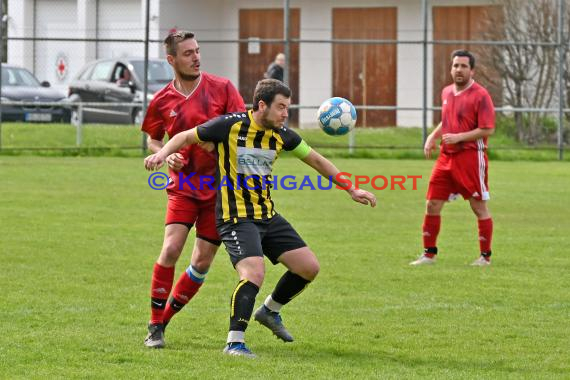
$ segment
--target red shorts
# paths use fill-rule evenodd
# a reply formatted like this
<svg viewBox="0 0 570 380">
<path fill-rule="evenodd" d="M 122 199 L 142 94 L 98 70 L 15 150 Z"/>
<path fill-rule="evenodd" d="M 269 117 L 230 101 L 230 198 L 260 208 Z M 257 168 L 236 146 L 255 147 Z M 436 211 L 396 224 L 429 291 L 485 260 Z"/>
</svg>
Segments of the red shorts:
<svg viewBox="0 0 570 380">
<path fill-rule="evenodd" d="M 221 241 L 216 229 L 215 207 L 216 203 L 216 197 L 210 200 L 204 201 L 197 200 L 193 198 L 178 194 L 168 193 L 168 199 L 167 210 L 165 220 L 165 225 L 174 224 L 183 224 L 190 228 L 194 225 L 196 226 L 196 236 L 213 244 L 220 245 Z"/>
<path fill-rule="evenodd" d="M 454 154 L 440 154 L 433 169 L 430 180 L 426 197 L 429 200 L 454 200 L 459 193 L 466 200 L 472 198 L 480 200 L 489 200 L 490 196 L 488 188 L 488 159 L 485 151 L 471 150 L 465 150 Z"/>
</svg>

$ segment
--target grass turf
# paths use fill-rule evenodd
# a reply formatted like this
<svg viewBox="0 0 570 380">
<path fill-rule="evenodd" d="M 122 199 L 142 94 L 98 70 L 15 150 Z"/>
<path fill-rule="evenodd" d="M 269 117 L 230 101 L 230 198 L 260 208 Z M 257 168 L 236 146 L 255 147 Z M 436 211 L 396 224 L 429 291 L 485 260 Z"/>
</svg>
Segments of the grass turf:
<svg viewBox="0 0 570 380">
<path fill-rule="evenodd" d="M 222 356 L 228 322 L 229 298 L 237 280 L 224 249 L 220 250 L 202 290 L 168 327 L 166 350 L 148 350 L 142 345 L 149 313 L 149 286 L 151 269 L 162 243 L 165 197 L 163 192 L 149 189 L 141 158 L 4 156 L 0 158 L 1 191 L 0 288 L 4 291 L 0 301 L 2 337 L 0 347 L 0 378 L 188 378 L 372 378 L 567 378 L 570 368 L 569 330 L 570 302 L 568 272 L 570 168 L 567 163 L 490 162 L 491 209 L 495 222 L 493 267 L 472 269 L 468 264 L 477 257 L 476 223 L 466 202 L 457 201 L 445 206 L 440 243 L 440 258 L 436 266 L 415 268 L 407 266 L 420 252 L 424 195 L 432 162 L 415 160 L 334 160 L 340 169 L 359 175 L 423 175 L 416 190 L 375 191 L 380 202 L 376 210 L 353 203 L 343 191 L 274 191 L 277 210 L 290 220 L 319 257 L 322 268 L 318 280 L 283 310 L 284 321 L 297 340 L 290 345 L 277 341 L 262 327 L 253 321 L 247 335 L 249 346 L 260 358 L 254 361 Z M 282 176 L 312 174 L 311 169 L 294 159 L 279 159 L 275 173 Z M 271 290 L 284 269 L 268 265 L 266 281 L 258 296 L 256 307 Z M 177 267 L 177 277 L 188 263 L 192 238 Z"/>
<path fill-rule="evenodd" d="M 142 136 L 139 128 L 133 125 L 106 125 L 88 124 L 83 126 L 81 132 L 81 145 L 76 147 L 77 133 L 76 128 L 68 124 L 3 123 L 1 131 L 2 143 L 1 155 L 28 155 L 32 154 L 46 156 L 122 156 L 136 157 L 142 154 Z M 297 130 L 308 143 L 330 157 L 340 157 L 416 159 L 423 159 L 422 138 L 422 128 L 362 128 L 355 131 L 353 152 L 348 152 L 349 136 L 328 136 L 319 129 L 311 129 Z M 527 146 L 513 140 L 500 130 L 490 138 L 490 157 L 495 160 L 519 160 L 552 161 L 559 159 L 556 145 Z M 565 160 L 570 162 L 570 154 L 566 153 Z"/>
</svg>

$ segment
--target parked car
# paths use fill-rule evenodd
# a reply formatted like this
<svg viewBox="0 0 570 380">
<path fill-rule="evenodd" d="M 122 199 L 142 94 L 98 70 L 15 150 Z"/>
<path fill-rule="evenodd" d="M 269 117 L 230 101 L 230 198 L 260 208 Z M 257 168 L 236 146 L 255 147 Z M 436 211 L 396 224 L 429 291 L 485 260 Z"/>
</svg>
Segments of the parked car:
<svg viewBox="0 0 570 380">
<path fill-rule="evenodd" d="M 73 105 L 82 102 L 118 103 L 129 103 L 133 102 L 140 103 L 141 107 L 117 106 L 82 106 L 82 121 L 98 123 L 129 123 L 138 124 L 142 123 L 143 82 L 144 78 L 144 58 L 120 58 L 118 59 L 103 59 L 92 62 L 83 67 L 69 86 L 69 100 Z M 173 71 L 171 67 L 165 60 L 151 59 L 148 63 L 148 102 L 152 99 L 153 94 L 166 85 L 173 77 Z M 77 123 L 79 118 L 79 107 L 72 107 L 71 123 Z"/>
<path fill-rule="evenodd" d="M 67 98 L 65 92 L 50 87 L 50 83 L 46 81 L 41 82 L 27 69 L 11 65 L 2 64 L 1 69 L 2 82 L 1 97 L 1 102 L 60 102 L 64 105 L 67 105 Z M 70 109 L 66 106 L 34 105 L 27 104 L 17 105 L 6 105 L 2 104 L 2 121 L 19 121 L 50 122 L 54 121 L 67 122 L 70 120 Z"/>
</svg>

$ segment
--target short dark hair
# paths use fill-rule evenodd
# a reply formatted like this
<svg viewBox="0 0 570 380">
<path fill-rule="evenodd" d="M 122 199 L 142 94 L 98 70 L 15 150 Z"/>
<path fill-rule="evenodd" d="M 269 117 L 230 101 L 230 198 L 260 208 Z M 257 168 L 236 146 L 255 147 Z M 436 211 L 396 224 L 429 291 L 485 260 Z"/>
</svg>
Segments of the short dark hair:
<svg viewBox="0 0 570 380">
<path fill-rule="evenodd" d="M 455 57 L 468 57 L 469 59 L 469 64 L 471 69 L 474 69 L 475 65 L 475 58 L 473 54 L 467 50 L 465 50 L 460 49 L 452 52 L 451 57 L 452 62 Z"/>
<path fill-rule="evenodd" d="M 168 55 L 176 56 L 177 52 L 177 47 L 179 43 L 188 39 L 195 39 L 195 34 L 191 32 L 182 30 L 181 31 L 177 31 L 169 34 L 165 39 L 163 43 L 165 48 Z"/>
<path fill-rule="evenodd" d="M 291 90 L 286 84 L 281 81 L 274 79 L 263 79 L 258 82 L 255 89 L 253 97 L 253 110 L 256 111 L 258 110 L 259 106 L 258 104 L 260 100 L 264 101 L 269 108 L 276 95 L 282 95 L 287 98 L 291 98 Z"/>
</svg>

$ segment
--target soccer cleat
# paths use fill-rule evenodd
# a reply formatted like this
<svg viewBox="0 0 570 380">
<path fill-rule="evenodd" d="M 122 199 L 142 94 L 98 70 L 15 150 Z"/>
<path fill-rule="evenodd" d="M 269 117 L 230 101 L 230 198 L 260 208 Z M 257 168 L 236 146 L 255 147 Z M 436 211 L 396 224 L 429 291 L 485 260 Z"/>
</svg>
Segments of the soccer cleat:
<svg viewBox="0 0 570 380">
<path fill-rule="evenodd" d="M 254 315 L 254 319 L 258 322 L 271 330 L 273 334 L 285 342 L 293 342 L 293 337 L 289 333 L 283 324 L 282 319 L 279 313 L 270 311 L 264 304 L 261 307 L 257 309 Z"/>
<path fill-rule="evenodd" d="M 227 344 L 223 351 L 223 353 L 231 356 L 242 356 L 248 358 L 256 358 L 256 355 L 249 350 L 243 342 L 232 342 Z"/>
<path fill-rule="evenodd" d="M 471 266 L 487 266 L 491 265 L 491 264 L 490 260 L 488 260 L 483 256 L 481 255 L 480 257 L 471 264 Z"/>
<path fill-rule="evenodd" d="M 422 254 L 418 259 L 409 263 L 409 265 L 415 266 L 424 265 L 428 265 L 435 264 L 436 258 L 436 256 L 435 256 L 431 258 L 427 256 L 424 254 Z"/>
<path fill-rule="evenodd" d="M 152 324 L 152 323 L 148 325 L 148 334 L 144 341 L 145 346 L 151 348 L 162 348 L 165 346 L 164 333 L 164 326 L 161 324 Z"/>
</svg>

